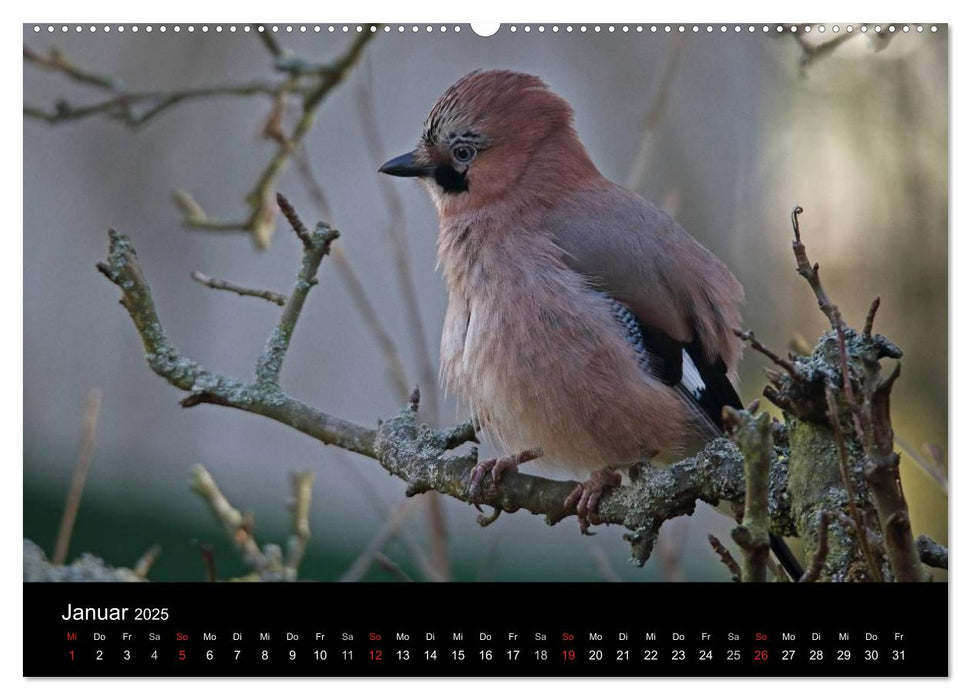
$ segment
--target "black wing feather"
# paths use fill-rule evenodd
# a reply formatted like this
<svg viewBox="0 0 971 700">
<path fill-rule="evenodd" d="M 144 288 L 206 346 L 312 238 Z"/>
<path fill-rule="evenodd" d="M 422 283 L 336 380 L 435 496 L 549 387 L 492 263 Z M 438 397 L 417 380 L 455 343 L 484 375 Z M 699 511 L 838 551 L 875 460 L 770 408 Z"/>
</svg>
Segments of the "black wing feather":
<svg viewBox="0 0 971 700">
<path fill-rule="evenodd" d="M 667 385 L 676 387 L 683 379 L 685 351 L 693 363 L 705 387 L 698 393 L 684 392 L 688 397 L 695 402 L 704 415 L 718 428 L 723 428 L 722 407 L 742 408 L 741 401 L 727 374 L 725 363 L 720 358 L 713 362 L 706 362 L 700 341 L 697 337 L 689 345 L 679 342 L 660 330 L 644 324 L 627 306 L 610 297 L 613 314 L 624 330 L 625 336 L 636 352 L 641 366 Z"/>
</svg>

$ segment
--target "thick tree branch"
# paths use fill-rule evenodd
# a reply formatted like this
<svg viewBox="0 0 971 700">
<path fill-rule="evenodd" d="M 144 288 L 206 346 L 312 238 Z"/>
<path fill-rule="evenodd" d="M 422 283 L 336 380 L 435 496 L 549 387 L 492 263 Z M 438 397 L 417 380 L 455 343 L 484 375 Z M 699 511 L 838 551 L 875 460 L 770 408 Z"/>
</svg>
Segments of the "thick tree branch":
<svg viewBox="0 0 971 700">
<path fill-rule="evenodd" d="M 150 369 L 174 386 L 189 394 L 181 403 L 187 407 L 204 403 L 226 406 L 271 418 L 325 443 L 378 460 L 386 471 L 406 482 L 408 495 L 435 491 L 471 503 L 469 475 L 478 461 L 475 448 L 459 455 L 451 451 L 475 437 L 471 422 L 442 431 L 419 424 L 412 406 L 371 430 L 297 401 L 281 390 L 275 381 L 289 342 L 284 342 L 282 326 L 291 334 L 300 309 L 284 310 L 281 325 L 274 330 L 260 363 L 263 381 L 246 382 L 215 373 L 180 353 L 164 332 L 131 241 L 121 233 L 109 231 L 109 256 L 97 268 L 122 291 L 122 301 L 142 339 Z M 606 490 L 599 507 L 599 520 L 628 528 L 634 561 L 643 564 L 649 557 L 664 520 L 693 512 L 698 499 L 713 504 L 726 500 L 739 505 L 745 500 L 742 458 L 732 443 L 722 439 L 713 441 L 697 456 L 669 466 L 644 465 L 631 471 L 631 484 Z M 543 515 L 551 525 L 576 514 L 563 503 L 578 484 L 571 481 L 555 481 L 525 474 L 508 473 L 497 487 L 488 476 L 481 482 L 476 502 L 507 512 L 522 510 Z M 792 520 L 784 493 L 787 476 L 785 459 L 779 458 L 772 465 L 769 507 L 775 530 L 780 534 L 792 533 Z M 305 253 L 298 286 L 308 289 L 328 239 L 333 233 L 327 226 L 318 226 Z"/>
</svg>

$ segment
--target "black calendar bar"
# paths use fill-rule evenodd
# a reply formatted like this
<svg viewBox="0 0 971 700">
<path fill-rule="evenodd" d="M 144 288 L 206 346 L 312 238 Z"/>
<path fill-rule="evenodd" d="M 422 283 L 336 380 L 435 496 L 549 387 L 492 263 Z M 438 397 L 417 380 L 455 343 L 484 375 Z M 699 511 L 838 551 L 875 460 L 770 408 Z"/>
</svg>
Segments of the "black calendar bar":
<svg viewBox="0 0 971 700">
<path fill-rule="evenodd" d="M 498 584 L 302 584 L 79 584 L 24 584 L 25 676 L 623 676 L 646 677 L 738 676 L 945 676 L 949 673 L 947 584 L 570 584 L 532 583 Z"/>
</svg>

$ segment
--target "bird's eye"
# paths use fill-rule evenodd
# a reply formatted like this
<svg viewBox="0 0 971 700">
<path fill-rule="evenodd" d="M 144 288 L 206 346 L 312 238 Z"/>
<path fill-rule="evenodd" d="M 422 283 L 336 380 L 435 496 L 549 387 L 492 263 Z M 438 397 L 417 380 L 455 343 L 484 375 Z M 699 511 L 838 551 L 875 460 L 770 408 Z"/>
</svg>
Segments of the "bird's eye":
<svg viewBox="0 0 971 700">
<path fill-rule="evenodd" d="M 467 145 L 458 145 L 452 149 L 452 155 L 455 160 L 461 163 L 466 163 L 472 160 L 476 154 L 475 148 Z"/>
</svg>

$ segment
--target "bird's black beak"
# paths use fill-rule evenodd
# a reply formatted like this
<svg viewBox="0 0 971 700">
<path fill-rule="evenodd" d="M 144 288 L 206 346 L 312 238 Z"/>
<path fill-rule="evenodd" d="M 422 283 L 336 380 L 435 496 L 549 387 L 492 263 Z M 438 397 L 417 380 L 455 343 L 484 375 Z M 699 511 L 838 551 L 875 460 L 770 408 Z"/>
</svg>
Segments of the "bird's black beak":
<svg viewBox="0 0 971 700">
<path fill-rule="evenodd" d="M 435 166 L 425 165 L 418 163 L 413 153 L 407 153 L 390 160 L 385 163 L 379 168 L 379 172 L 390 175 L 400 177 L 424 177 L 430 175 L 434 172 Z"/>
</svg>

